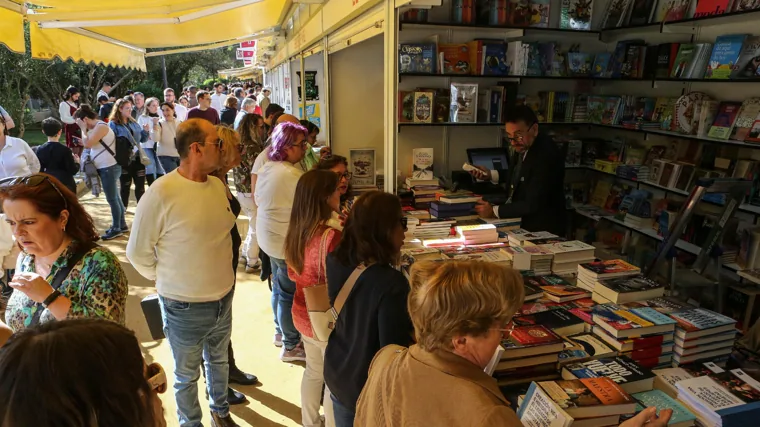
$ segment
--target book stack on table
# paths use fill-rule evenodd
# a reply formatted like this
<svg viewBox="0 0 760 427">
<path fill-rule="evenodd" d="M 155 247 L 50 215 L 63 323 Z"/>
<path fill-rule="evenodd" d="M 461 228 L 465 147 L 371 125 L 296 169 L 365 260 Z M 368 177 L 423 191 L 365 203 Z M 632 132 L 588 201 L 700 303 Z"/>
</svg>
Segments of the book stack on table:
<svg viewBox="0 0 760 427">
<path fill-rule="evenodd" d="M 451 227 L 455 224 L 455 220 L 449 220 L 431 219 L 425 220 L 423 219 L 410 230 L 408 221 L 407 225 L 408 231 L 412 233 L 414 237 L 424 240 L 429 239 L 441 239 L 451 237 Z"/>
<path fill-rule="evenodd" d="M 463 241 L 465 245 L 477 245 L 493 243 L 497 243 L 499 239 L 498 233 L 495 226 L 491 224 L 480 224 L 478 225 L 456 226 L 455 228 L 457 235 Z"/>
<path fill-rule="evenodd" d="M 596 292 L 596 283 L 601 280 L 624 277 L 634 276 L 640 274 L 640 268 L 626 262 L 620 259 L 612 259 L 614 260 L 595 261 L 578 265 L 578 270 L 577 285 L 594 293 L 593 299 L 599 303 L 610 302 L 610 300 L 600 295 Z"/>
<path fill-rule="evenodd" d="M 532 232 L 519 228 L 508 232 L 508 243 L 512 246 L 524 246 L 540 244 L 552 243 L 566 240 L 546 231 Z"/>
<path fill-rule="evenodd" d="M 544 379 L 554 379 L 559 377 L 556 367 L 559 357 L 559 353 L 565 348 L 562 338 L 550 329 L 542 325 L 528 325 L 522 326 L 514 325 L 510 332 L 506 333 L 501 345 L 504 350 L 500 357 L 500 362 L 495 366 L 494 376 L 501 385 L 510 385 Z"/>
<path fill-rule="evenodd" d="M 553 274 L 565 276 L 575 276 L 578 270 L 578 265 L 586 263 L 590 263 L 594 261 L 594 257 L 595 247 L 580 241 L 575 240 L 566 242 L 552 243 L 541 245 L 541 247 L 553 254 L 552 269 Z"/>
<path fill-rule="evenodd" d="M 536 275 L 546 275 L 551 273 L 551 269 L 553 254 L 540 246 L 516 246 L 512 246 L 503 248 L 504 252 L 511 258 L 514 269 L 526 271 L 531 271 Z"/>
<path fill-rule="evenodd" d="M 731 353 L 736 336 L 736 320 L 712 311 L 701 308 L 688 308 L 676 311 L 669 314 L 677 323 L 675 334 L 674 363 L 685 364 L 700 360 L 719 358 Z"/>
<path fill-rule="evenodd" d="M 452 219 L 459 221 L 475 220 L 479 218 L 474 211 L 475 203 L 481 198 L 478 196 L 470 195 L 453 196 L 442 196 L 437 200 L 431 202 L 429 211 L 432 218 L 445 218 Z"/>
<path fill-rule="evenodd" d="M 760 383 L 741 369 L 726 370 L 721 372 L 712 372 L 706 375 L 683 380 L 676 382 L 677 398 L 688 410 L 695 414 L 700 425 L 708 427 L 740 427 L 760 425 Z"/>
</svg>

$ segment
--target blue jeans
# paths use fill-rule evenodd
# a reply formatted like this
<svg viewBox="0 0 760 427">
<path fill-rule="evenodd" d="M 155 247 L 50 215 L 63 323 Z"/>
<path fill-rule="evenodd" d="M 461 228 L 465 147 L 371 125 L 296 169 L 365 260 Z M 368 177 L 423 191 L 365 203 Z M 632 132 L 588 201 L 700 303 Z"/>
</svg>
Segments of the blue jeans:
<svg viewBox="0 0 760 427">
<path fill-rule="evenodd" d="M 232 302 L 234 291 L 231 291 L 219 301 L 196 303 L 183 302 L 163 297 L 159 297 L 164 326 L 163 330 L 168 340 L 175 362 L 175 378 L 174 387 L 180 425 L 184 427 L 201 427 L 202 412 L 198 399 L 198 389 L 197 382 L 200 376 L 199 369 L 205 359 L 205 368 L 210 407 L 211 411 L 225 418 L 229 413 L 229 405 L 227 399 L 228 377 L 229 373 L 228 350 L 231 336 L 232 320 Z"/>
<path fill-rule="evenodd" d="M 112 229 L 122 228 L 123 229 L 127 227 L 125 216 L 126 209 L 121 199 L 117 183 L 119 181 L 122 171 L 121 166 L 117 164 L 103 169 L 98 169 L 98 173 L 100 177 L 104 193 L 111 210 L 112 218 Z"/>
<path fill-rule="evenodd" d="M 161 164 L 166 174 L 170 173 L 172 171 L 178 167 L 180 162 L 180 158 L 171 156 L 158 156 L 159 161 Z"/>
<path fill-rule="evenodd" d="M 355 416 L 355 412 L 348 408 L 343 405 L 335 396 L 331 394 L 330 396 L 333 403 L 333 409 L 336 427 L 353 427 L 354 423 Z"/>
<path fill-rule="evenodd" d="M 292 314 L 292 308 L 293 300 L 296 289 L 295 283 L 288 277 L 286 261 L 269 256 L 272 268 L 273 286 L 272 299 L 271 301 L 273 310 L 276 314 L 277 325 L 283 335 L 283 345 L 286 350 L 292 350 L 300 341 L 300 334 L 294 326 Z"/>
<path fill-rule="evenodd" d="M 151 164 L 145 166 L 146 170 L 146 176 L 153 176 L 153 179 L 165 174 L 165 172 L 161 162 L 159 161 L 154 149 L 150 148 L 144 148 L 144 150 L 151 161 Z"/>
</svg>

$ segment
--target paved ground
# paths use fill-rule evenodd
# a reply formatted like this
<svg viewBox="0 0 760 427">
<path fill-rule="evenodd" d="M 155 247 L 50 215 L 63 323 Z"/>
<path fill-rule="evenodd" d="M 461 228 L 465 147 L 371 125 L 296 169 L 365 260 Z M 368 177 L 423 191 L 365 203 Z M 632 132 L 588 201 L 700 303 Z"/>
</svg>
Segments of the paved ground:
<svg viewBox="0 0 760 427">
<path fill-rule="evenodd" d="M 301 424 L 300 407 L 300 383 L 304 365 L 288 364 L 279 361 L 279 350 L 271 344 L 273 329 L 269 287 L 254 275 L 246 274 L 241 267 L 237 274 L 237 285 L 233 308 L 233 346 L 238 365 L 242 370 L 258 375 L 261 385 L 241 387 L 237 388 L 248 396 L 249 403 L 231 407 L 232 415 L 241 426 L 297 426 Z M 129 280 L 130 289 L 127 305 L 127 326 L 135 330 L 147 363 L 158 362 L 164 366 L 169 377 L 173 379 L 173 361 L 167 340 L 154 341 L 151 337 L 140 307 L 140 302 L 142 298 L 155 292 L 154 284 L 140 276 L 129 263 L 125 256 L 127 237 L 122 237 L 105 243 L 120 259 Z M 99 230 L 104 230 L 110 226 L 110 211 L 103 195 L 96 199 L 88 194 L 79 199 L 93 217 Z M 176 406 L 171 388 L 162 396 L 168 426 L 177 426 Z M 204 411 L 204 425 L 210 426 L 207 402 L 201 387 L 199 398 Z M 131 225 L 135 204 L 133 199 L 128 207 L 127 222 Z M 247 226 L 247 218 L 240 216 L 239 225 L 243 232 Z"/>
</svg>

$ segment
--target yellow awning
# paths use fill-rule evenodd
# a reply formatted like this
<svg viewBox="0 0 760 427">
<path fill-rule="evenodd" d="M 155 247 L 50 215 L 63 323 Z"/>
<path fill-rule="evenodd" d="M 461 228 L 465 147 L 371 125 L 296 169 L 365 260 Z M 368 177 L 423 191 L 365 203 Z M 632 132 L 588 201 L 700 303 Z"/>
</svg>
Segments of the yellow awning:
<svg viewBox="0 0 760 427">
<path fill-rule="evenodd" d="M 256 67 L 242 67 L 244 68 L 239 68 L 223 70 L 218 71 L 219 76 L 223 78 L 230 78 L 235 77 L 241 79 L 250 78 L 262 74 L 261 70 Z"/>
<path fill-rule="evenodd" d="M 70 59 L 77 62 L 81 61 L 117 67 L 123 67 L 146 71 L 144 51 L 122 46 L 82 35 L 65 30 L 53 29 L 43 30 L 38 28 L 36 24 L 31 24 L 30 31 L 32 57 L 47 60 L 57 57 L 63 60 Z"/>
<path fill-rule="evenodd" d="M 18 12 L 0 7 L 0 44 L 2 44 L 12 51 L 19 53 L 23 53 L 25 49 L 24 43 L 23 16 Z"/>
<path fill-rule="evenodd" d="M 236 42 L 252 38 L 277 27 L 289 2 L 285 0 L 130 0 L 120 2 L 102 2 L 90 0 L 29 0 L 32 4 L 39 7 L 28 11 L 27 18 L 30 22 L 32 55 L 37 58 L 47 59 L 58 57 L 145 70 L 144 55 L 140 51 L 146 49 L 190 47 Z M 19 31 L 19 35 L 23 51 L 23 31 Z M 4 34 L 0 24 L 0 37 Z M 0 23 L 5 24 L 6 19 L 0 19 Z"/>
</svg>

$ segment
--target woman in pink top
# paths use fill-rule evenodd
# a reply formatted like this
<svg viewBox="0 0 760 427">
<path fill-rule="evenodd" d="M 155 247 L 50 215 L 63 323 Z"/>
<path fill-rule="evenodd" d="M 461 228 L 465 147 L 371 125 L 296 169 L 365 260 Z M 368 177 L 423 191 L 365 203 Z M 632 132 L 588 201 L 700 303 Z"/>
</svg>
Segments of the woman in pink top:
<svg viewBox="0 0 760 427">
<path fill-rule="evenodd" d="M 292 307 L 293 322 L 296 328 L 301 334 L 306 354 L 306 365 L 301 386 L 302 423 L 305 427 L 321 425 L 319 411 L 324 381 L 323 375 L 324 353 L 327 343 L 316 339 L 308 315 L 303 288 L 326 283 L 325 268 L 325 257 L 337 246 L 341 236 L 342 226 L 338 213 L 340 209 L 339 175 L 329 170 L 312 170 L 302 175 L 297 183 L 288 231 L 285 242 L 285 252 L 289 277 L 297 284 Z M 329 391 L 325 389 L 325 426 L 334 427 L 332 408 Z"/>
</svg>

